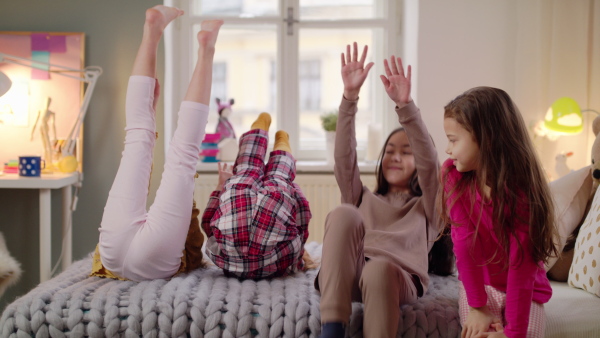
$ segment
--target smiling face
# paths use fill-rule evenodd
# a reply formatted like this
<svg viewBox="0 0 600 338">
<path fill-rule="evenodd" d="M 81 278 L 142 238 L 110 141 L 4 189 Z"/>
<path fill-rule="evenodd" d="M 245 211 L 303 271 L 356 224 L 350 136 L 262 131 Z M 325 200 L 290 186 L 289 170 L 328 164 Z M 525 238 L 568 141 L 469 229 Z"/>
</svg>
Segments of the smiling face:
<svg viewBox="0 0 600 338">
<path fill-rule="evenodd" d="M 385 179 L 388 183 L 390 192 L 410 192 L 410 188 L 409 185 L 411 177 L 416 170 L 415 166 L 414 157 L 405 131 L 400 131 L 393 134 L 389 139 L 386 145 L 382 161 L 382 172 Z"/>
<path fill-rule="evenodd" d="M 446 152 L 453 161 L 454 165 L 459 172 L 466 172 L 476 170 L 479 168 L 479 147 L 472 134 L 468 131 L 453 118 L 444 118 L 444 127 L 448 140 L 448 145 L 446 149 Z"/>
</svg>

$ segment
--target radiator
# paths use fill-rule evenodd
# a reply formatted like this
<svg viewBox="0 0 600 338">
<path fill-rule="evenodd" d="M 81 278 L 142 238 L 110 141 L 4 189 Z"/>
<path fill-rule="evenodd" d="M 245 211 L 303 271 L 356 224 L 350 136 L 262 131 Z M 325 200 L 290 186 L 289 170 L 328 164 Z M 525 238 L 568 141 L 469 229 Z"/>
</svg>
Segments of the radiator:
<svg viewBox="0 0 600 338">
<path fill-rule="evenodd" d="M 297 174 L 295 181 L 301 188 L 309 202 L 312 215 L 312 218 L 309 224 L 309 235 L 308 242 L 313 241 L 322 242 L 324 231 L 324 221 L 329 211 L 340 204 L 340 192 L 333 174 Z M 195 188 L 195 199 L 198 207 L 202 212 L 208 201 L 208 197 L 215 188 L 218 181 L 218 174 L 212 174 L 200 173 L 200 176 L 196 179 Z M 362 183 L 372 189 L 375 185 L 375 175 L 361 175 Z"/>
</svg>

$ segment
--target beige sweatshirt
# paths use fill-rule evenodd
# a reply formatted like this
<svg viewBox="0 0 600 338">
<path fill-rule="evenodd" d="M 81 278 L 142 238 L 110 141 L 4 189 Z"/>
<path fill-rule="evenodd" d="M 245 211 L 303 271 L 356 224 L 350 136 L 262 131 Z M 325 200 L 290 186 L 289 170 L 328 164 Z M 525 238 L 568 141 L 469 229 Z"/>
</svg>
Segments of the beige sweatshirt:
<svg viewBox="0 0 600 338">
<path fill-rule="evenodd" d="M 363 217 L 365 230 L 364 247 L 365 257 L 385 257 L 420 279 L 424 294 L 427 290 L 429 281 L 428 270 L 428 254 L 441 228 L 441 221 L 435 205 L 436 196 L 439 185 L 439 163 L 435 147 L 418 110 L 413 101 L 401 109 L 395 108 L 400 123 L 405 129 L 414 155 L 419 184 L 423 192 L 422 196 L 413 196 L 407 193 L 389 193 L 385 195 L 375 194 L 362 184 L 357 163 L 355 128 L 355 119 L 358 101 L 349 101 L 343 98 L 340 106 L 336 132 L 334 173 L 340 189 L 343 203 L 349 203 L 357 206 Z"/>
</svg>

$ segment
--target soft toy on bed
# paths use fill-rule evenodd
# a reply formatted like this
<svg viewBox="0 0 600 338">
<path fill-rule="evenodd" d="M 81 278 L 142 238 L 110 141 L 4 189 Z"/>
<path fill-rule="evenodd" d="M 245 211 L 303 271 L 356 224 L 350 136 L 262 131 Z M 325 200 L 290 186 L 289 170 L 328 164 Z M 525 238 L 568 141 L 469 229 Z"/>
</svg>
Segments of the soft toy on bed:
<svg viewBox="0 0 600 338">
<path fill-rule="evenodd" d="M 231 107 L 234 103 L 234 99 L 231 99 L 227 102 L 223 102 L 218 98 L 216 98 L 217 108 L 219 114 L 219 118 L 216 129 L 216 133 L 220 134 L 219 142 L 226 138 L 231 138 L 235 139 L 236 138 L 234 130 L 232 125 L 227 118 L 231 115 Z"/>
<path fill-rule="evenodd" d="M 591 156 L 591 165 L 569 173 L 561 178 L 550 183 L 551 189 L 554 196 L 557 219 L 558 235 L 557 245 L 562 253 L 561 257 L 550 259 L 547 265 L 548 273 L 548 278 L 558 281 L 566 282 L 568 278 L 569 272 L 573 258 L 576 240 L 581 226 L 589 210 L 591 202 L 600 183 L 600 115 L 594 119 L 592 126 L 593 131 L 596 136 L 592 147 Z"/>
<path fill-rule="evenodd" d="M 593 191 L 595 192 L 600 182 L 600 139 L 598 136 L 600 132 L 600 116 L 597 116 L 594 120 L 592 124 L 592 128 L 596 138 L 593 144 L 592 149 L 592 167 L 593 187 Z"/>
<path fill-rule="evenodd" d="M 7 248 L 6 243 L 4 237 L 0 231 L 0 297 L 2 296 L 8 287 L 17 283 L 21 277 L 22 271 L 20 267 L 20 263 L 15 260 L 10 254 Z"/>
</svg>

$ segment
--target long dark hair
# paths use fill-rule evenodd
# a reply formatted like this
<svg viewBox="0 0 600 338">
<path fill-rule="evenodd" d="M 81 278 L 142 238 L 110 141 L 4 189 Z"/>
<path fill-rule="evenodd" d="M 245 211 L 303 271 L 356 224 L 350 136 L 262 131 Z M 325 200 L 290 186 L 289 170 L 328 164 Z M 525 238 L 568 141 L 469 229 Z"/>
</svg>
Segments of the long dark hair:
<svg viewBox="0 0 600 338">
<path fill-rule="evenodd" d="M 376 171 L 377 185 L 375 191 L 378 194 L 382 195 L 386 195 L 389 191 L 390 186 L 383 174 L 382 166 L 383 160 L 385 153 L 386 148 L 391 137 L 395 134 L 399 132 L 405 132 L 404 127 L 399 127 L 391 132 L 384 143 L 383 147 L 380 153 L 377 167 Z M 418 182 L 417 170 L 415 169 L 409 181 L 409 186 L 411 194 L 415 196 L 421 196 L 422 192 Z"/>
<path fill-rule="evenodd" d="M 433 245 L 428 255 L 428 272 L 431 273 L 442 276 L 447 276 L 453 274 L 455 269 L 455 261 L 456 259 L 453 250 L 453 243 L 451 237 L 451 227 L 445 226 L 443 231 L 433 244 Z"/>
<path fill-rule="evenodd" d="M 549 257 L 557 254 L 553 241 L 553 235 L 555 231 L 554 206 L 547 182 L 521 114 L 509 95 L 503 90 L 490 87 L 476 87 L 460 95 L 445 106 L 444 118 L 452 118 L 472 135 L 479 147 L 479 170 L 463 173 L 457 184 L 448 190 L 440 189 L 438 206 L 445 224 L 451 224 L 448 211 L 461 196 L 473 197 L 477 191 L 483 191 L 487 184 L 490 188 L 493 227 L 503 253 L 508 257 L 510 236 L 516 237 L 515 223 L 529 223 L 529 240 L 533 251 L 528 252 L 536 262 L 541 261 L 546 262 Z M 521 219 L 519 211 L 528 208 L 528 219 Z M 442 182 L 446 182 L 451 166 L 442 172 Z M 471 197 L 471 209 L 475 210 L 476 199 Z M 519 249 L 521 261 L 524 253 L 521 245 Z M 492 260 L 497 257 L 498 249 Z"/>
</svg>

